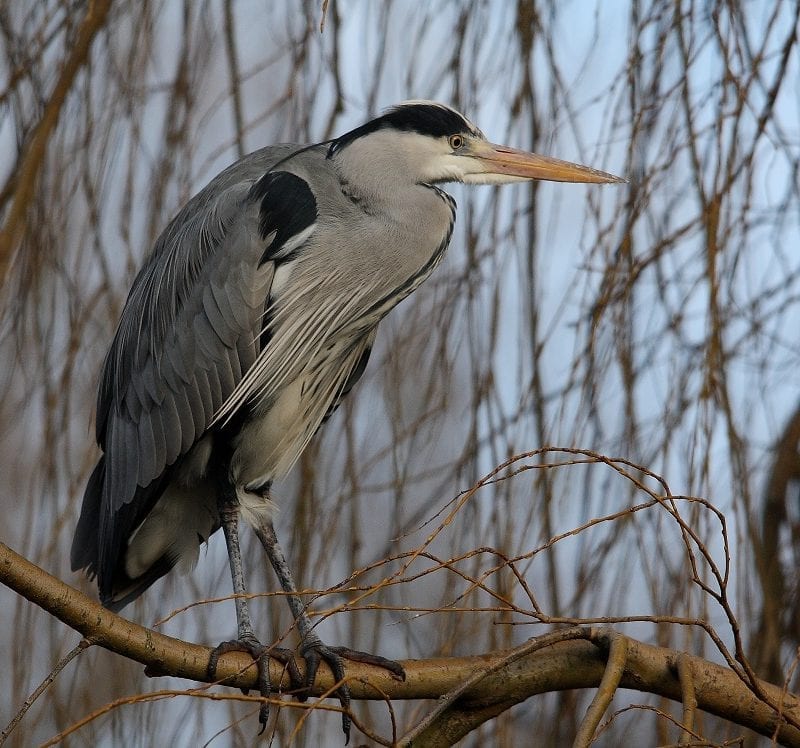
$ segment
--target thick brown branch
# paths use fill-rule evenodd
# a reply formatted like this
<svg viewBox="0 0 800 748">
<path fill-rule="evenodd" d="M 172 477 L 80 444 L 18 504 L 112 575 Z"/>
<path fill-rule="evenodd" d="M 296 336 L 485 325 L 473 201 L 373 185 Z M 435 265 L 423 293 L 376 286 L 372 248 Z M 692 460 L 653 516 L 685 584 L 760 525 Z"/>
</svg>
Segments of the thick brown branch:
<svg viewBox="0 0 800 748">
<path fill-rule="evenodd" d="M 389 673 L 355 663 L 348 664 L 349 685 L 354 699 L 383 699 L 385 694 L 394 699 L 435 699 L 453 690 L 482 670 L 489 674 L 476 681 L 444 715 L 414 739 L 413 746 L 447 746 L 490 718 L 533 695 L 560 690 L 599 687 L 607 668 L 607 631 L 587 627 L 576 631 L 587 640 L 564 641 L 520 657 L 506 651 L 466 657 L 403 661 L 407 681 L 398 683 Z M 0 543 L 0 581 L 83 635 L 92 642 L 145 665 L 148 673 L 205 681 L 210 648 L 169 637 L 119 617 Z M 627 659 L 619 686 L 681 701 L 681 686 L 675 667 L 680 655 L 691 665 L 698 708 L 767 735 L 776 735 L 781 744 L 800 747 L 800 730 L 788 724 L 767 705 L 760 701 L 731 670 L 698 658 L 627 639 Z M 254 688 L 255 674 L 248 656 L 233 652 L 220 659 L 218 673 L 230 685 Z M 771 684 L 760 683 L 767 696 L 783 706 L 783 715 L 800 720 L 800 700 Z M 321 669 L 314 688 L 316 695 L 330 690 L 334 684 L 329 670 Z M 277 662 L 271 673 L 274 686 L 288 687 L 288 682 L 281 683 L 283 668 Z"/>
<path fill-rule="evenodd" d="M 679 741 L 680 745 L 692 743 L 697 700 L 691 662 L 683 652 L 678 658 L 676 665 L 676 669 L 681 686 L 683 710 L 682 724 L 683 730 Z"/>
<path fill-rule="evenodd" d="M 627 638 L 618 633 L 612 632 L 609 636 L 608 656 L 605 671 L 601 682 L 581 724 L 573 745 L 577 748 L 582 748 L 590 746 L 603 715 L 610 704 L 622 679 L 627 659 Z"/>
</svg>

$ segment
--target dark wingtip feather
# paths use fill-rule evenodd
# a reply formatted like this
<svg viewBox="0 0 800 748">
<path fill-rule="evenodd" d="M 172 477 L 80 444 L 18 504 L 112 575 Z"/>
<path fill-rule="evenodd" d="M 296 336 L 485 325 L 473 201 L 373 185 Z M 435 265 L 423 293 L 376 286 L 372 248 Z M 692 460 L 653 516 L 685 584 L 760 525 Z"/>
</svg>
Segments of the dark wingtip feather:
<svg viewBox="0 0 800 748">
<path fill-rule="evenodd" d="M 118 613 L 137 598 L 155 582 L 170 571 L 174 567 L 176 560 L 172 560 L 166 555 L 160 558 L 156 563 L 149 567 L 146 573 L 134 580 L 129 579 L 124 573 L 119 572 L 115 575 L 110 592 L 105 594 L 101 592 L 101 602 L 103 606 L 114 613 Z"/>
<path fill-rule="evenodd" d="M 84 569 L 91 578 L 97 574 L 99 530 L 98 520 L 105 476 L 105 456 L 101 456 L 88 481 L 84 495 L 81 511 L 73 539 L 70 557 L 72 571 Z"/>
</svg>

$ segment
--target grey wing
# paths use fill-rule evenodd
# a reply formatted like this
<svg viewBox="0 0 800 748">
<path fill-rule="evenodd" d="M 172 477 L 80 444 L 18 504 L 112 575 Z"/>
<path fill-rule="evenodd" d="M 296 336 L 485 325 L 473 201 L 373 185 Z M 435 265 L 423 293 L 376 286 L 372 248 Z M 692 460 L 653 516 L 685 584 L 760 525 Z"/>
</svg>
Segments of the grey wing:
<svg viewBox="0 0 800 748">
<path fill-rule="evenodd" d="M 104 367 L 97 404 L 97 439 L 105 454 L 89 482 L 73 546 L 72 568 L 84 568 L 97 575 L 102 599 L 110 598 L 113 576 L 130 535 L 143 520 L 163 490 L 170 471 L 205 434 L 217 412 L 261 352 L 264 315 L 277 262 L 269 252 L 277 253 L 316 216 L 306 203 L 314 197 L 307 188 L 299 207 L 296 195 L 264 190 L 264 179 L 233 184 L 212 199 L 202 192 L 184 208 L 157 242 L 154 251 L 134 283 Z M 270 225 L 264 214 L 299 211 L 300 217 L 287 233 L 264 232 Z M 170 569 L 168 564 L 150 582 Z"/>
</svg>

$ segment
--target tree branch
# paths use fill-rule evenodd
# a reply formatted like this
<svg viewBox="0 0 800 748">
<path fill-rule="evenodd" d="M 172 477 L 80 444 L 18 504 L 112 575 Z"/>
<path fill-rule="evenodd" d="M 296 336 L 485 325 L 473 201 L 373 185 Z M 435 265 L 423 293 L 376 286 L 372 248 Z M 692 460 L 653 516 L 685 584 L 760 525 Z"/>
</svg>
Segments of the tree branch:
<svg viewBox="0 0 800 748">
<path fill-rule="evenodd" d="M 0 232 L 0 287 L 4 284 L 11 264 L 12 252 L 19 238 L 20 230 L 31 201 L 40 167 L 44 160 L 49 139 L 58 122 L 63 105 L 79 70 L 87 62 L 91 45 L 98 31 L 103 27 L 111 4 L 111 0 L 90 0 L 86 13 L 70 51 L 39 122 L 34 129 L 26 150 L 22 156 L 15 178 L 16 184 L 12 203 Z"/>
<path fill-rule="evenodd" d="M 389 673 L 358 663 L 348 663 L 349 683 L 353 699 L 437 699 L 471 681 L 470 686 L 422 732 L 414 735 L 413 746 L 449 746 L 485 721 L 536 694 L 562 690 L 599 687 L 608 669 L 609 642 L 620 635 L 595 627 L 579 627 L 569 633 L 560 631 L 542 637 L 548 641 L 576 636 L 579 640 L 561 641 L 540 650 L 530 641 L 515 650 L 473 656 L 404 661 L 406 682 L 396 681 Z M 89 641 L 145 665 L 147 675 L 168 675 L 208 683 L 206 670 L 211 648 L 175 639 L 121 618 L 0 543 L 0 581 L 83 635 Z M 781 715 L 757 698 L 733 671 L 694 656 L 645 644 L 626 637 L 625 665 L 618 686 L 655 694 L 680 702 L 682 689 L 678 671 L 679 660 L 691 669 L 697 707 L 765 735 L 775 736 L 781 744 L 800 747 L 800 731 L 785 720 L 800 721 L 800 699 L 764 681 L 759 684 L 768 697 L 784 707 Z M 219 658 L 218 675 L 230 686 L 254 688 L 256 675 L 249 656 L 234 652 Z M 329 691 L 336 685 L 328 668 L 321 668 L 312 693 L 319 695 Z M 271 662 L 272 687 L 290 687 L 282 665 Z"/>
<path fill-rule="evenodd" d="M 604 713 L 611 703 L 623 677 L 627 659 L 628 639 L 619 633 L 612 632 L 609 637 L 610 641 L 606 666 L 602 680 L 580 726 L 574 742 L 574 748 L 589 748 L 593 740 L 595 733 Z"/>
</svg>

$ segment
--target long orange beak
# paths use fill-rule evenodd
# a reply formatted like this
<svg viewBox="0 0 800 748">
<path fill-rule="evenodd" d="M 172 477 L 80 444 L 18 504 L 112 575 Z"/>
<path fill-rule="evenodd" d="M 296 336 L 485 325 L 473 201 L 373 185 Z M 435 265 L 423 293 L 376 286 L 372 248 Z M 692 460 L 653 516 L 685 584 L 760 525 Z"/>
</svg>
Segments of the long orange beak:
<svg viewBox="0 0 800 748">
<path fill-rule="evenodd" d="M 625 179 L 590 167 L 515 149 L 507 146 L 478 141 L 470 143 L 466 155 L 475 159 L 486 170 L 482 173 L 491 181 L 491 175 L 496 176 L 499 181 L 507 181 L 503 178 L 534 180 L 580 183 L 626 183 Z"/>
</svg>

